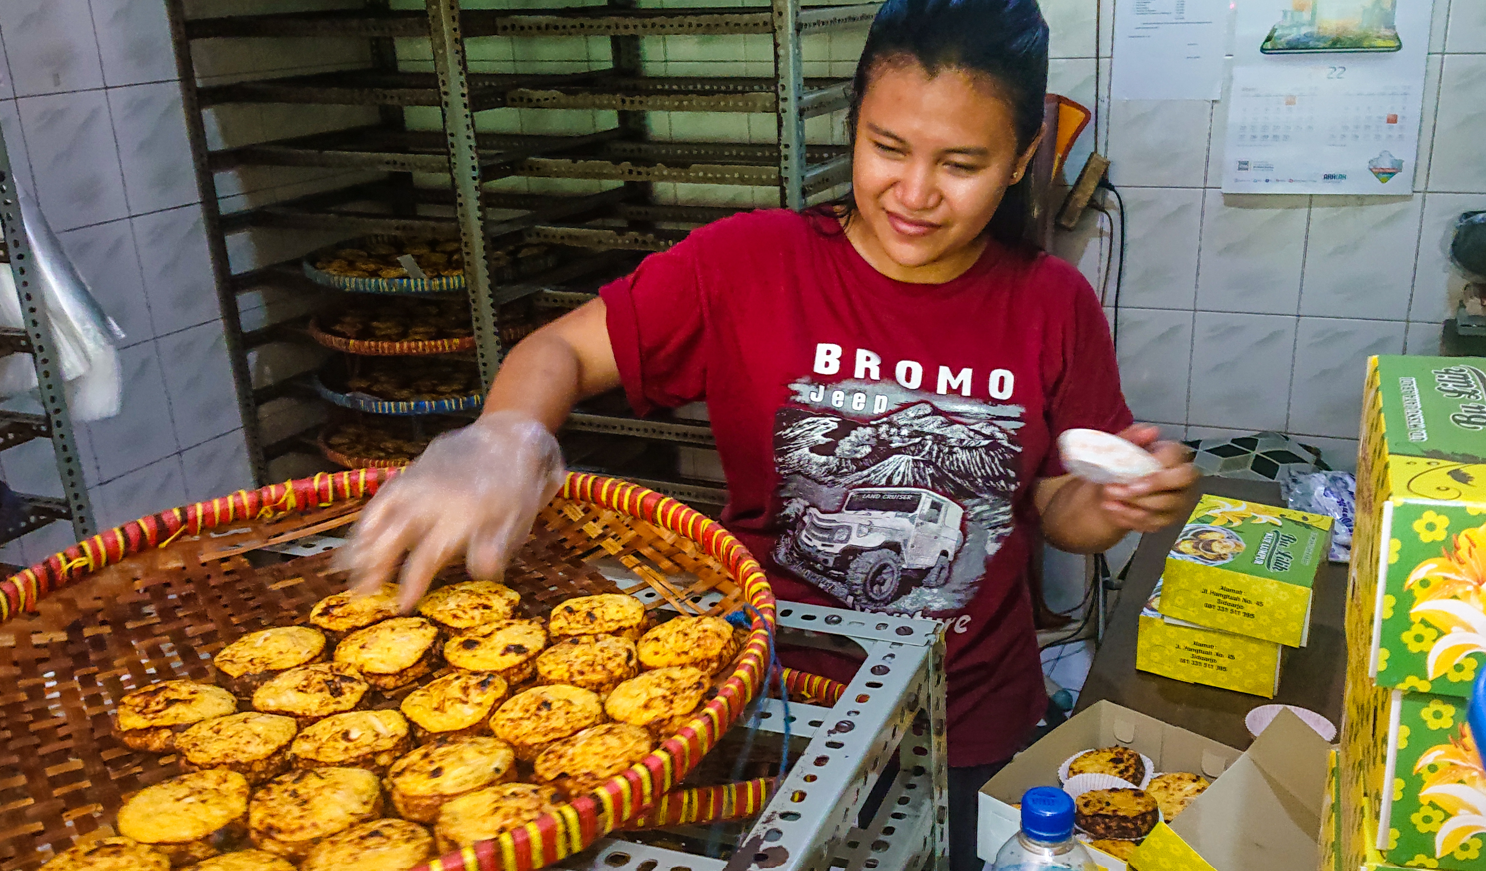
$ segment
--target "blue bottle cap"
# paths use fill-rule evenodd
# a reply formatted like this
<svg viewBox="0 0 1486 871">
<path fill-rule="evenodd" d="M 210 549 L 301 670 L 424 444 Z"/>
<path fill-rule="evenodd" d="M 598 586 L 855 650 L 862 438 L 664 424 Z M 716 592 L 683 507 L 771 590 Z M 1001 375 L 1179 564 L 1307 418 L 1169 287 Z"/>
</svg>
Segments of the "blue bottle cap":
<svg viewBox="0 0 1486 871">
<path fill-rule="evenodd" d="M 1024 833 L 1029 837 L 1042 842 L 1055 843 L 1069 839 L 1073 834 L 1075 815 L 1075 807 L 1073 799 L 1061 789 L 1050 787 L 1034 787 L 1023 795 L 1021 810 L 1021 826 Z"/>
</svg>

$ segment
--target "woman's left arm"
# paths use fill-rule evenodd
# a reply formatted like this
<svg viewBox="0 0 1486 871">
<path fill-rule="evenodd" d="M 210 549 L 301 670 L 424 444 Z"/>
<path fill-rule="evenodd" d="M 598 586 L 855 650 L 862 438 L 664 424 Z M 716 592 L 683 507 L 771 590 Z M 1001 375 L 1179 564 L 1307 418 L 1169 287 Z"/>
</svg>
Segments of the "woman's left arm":
<svg viewBox="0 0 1486 871">
<path fill-rule="evenodd" d="M 1190 450 L 1177 443 L 1159 441 L 1159 430 L 1151 426 L 1135 425 L 1123 431 L 1120 436 L 1150 451 L 1163 467 L 1160 471 L 1126 485 L 1100 485 L 1068 475 L 1038 480 L 1035 485 L 1034 499 L 1041 516 L 1041 527 L 1045 537 L 1055 548 L 1073 553 L 1098 553 L 1109 549 L 1131 532 L 1153 532 L 1185 518 L 1192 502 L 1191 495 L 1201 475 L 1190 462 Z"/>
</svg>

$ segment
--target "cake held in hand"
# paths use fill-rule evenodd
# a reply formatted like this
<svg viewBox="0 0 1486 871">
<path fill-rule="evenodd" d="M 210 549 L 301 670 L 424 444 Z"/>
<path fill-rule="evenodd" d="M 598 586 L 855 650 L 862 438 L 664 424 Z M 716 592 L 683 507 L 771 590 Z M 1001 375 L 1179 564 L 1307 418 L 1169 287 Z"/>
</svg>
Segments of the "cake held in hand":
<svg viewBox="0 0 1486 871">
<path fill-rule="evenodd" d="M 167 754 L 174 749 L 178 734 L 196 723 L 236 713 L 238 700 L 229 692 L 216 686 L 181 680 L 159 683 L 128 693 L 119 700 L 117 716 L 117 737 L 131 749 Z"/>
</svg>

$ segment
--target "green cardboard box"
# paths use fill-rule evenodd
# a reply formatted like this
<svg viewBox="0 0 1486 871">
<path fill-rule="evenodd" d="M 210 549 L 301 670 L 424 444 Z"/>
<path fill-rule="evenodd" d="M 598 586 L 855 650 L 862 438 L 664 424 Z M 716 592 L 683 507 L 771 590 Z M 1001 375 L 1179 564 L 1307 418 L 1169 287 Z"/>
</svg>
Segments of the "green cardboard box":
<svg viewBox="0 0 1486 871">
<path fill-rule="evenodd" d="M 1375 849 L 1389 862 L 1401 866 L 1438 868 L 1453 871 L 1486 871 L 1486 772 L 1466 723 L 1467 711 L 1464 699 L 1423 693 L 1396 692 L 1392 693 L 1387 761 L 1382 783 L 1376 785 L 1380 801 Z"/>
<path fill-rule="evenodd" d="M 1328 517 L 1208 494 L 1199 501 L 1167 559 L 1160 613 L 1201 626 L 1295 647 L 1304 646 L 1308 638 L 1312 588 L 1319 565 L 1327 558 L 1332 520 Z"/>
<path fill-rule="evenodd" d="M 1163 585 L 1160 581 L 1139 618 L 1136 669 L 1183 681 L 1222 688 L 1273 699 L 1279 683 L 1283 646 L 1277 643 L 1207 628 L 1163 615 L 1159 610 Z"/>
</svg>

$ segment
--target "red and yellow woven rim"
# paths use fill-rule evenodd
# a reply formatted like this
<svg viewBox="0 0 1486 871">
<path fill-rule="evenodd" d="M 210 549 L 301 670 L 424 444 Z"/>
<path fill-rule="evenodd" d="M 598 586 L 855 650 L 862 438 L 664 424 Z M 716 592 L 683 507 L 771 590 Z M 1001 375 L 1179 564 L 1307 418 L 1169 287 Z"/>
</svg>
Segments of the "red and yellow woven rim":
<svg viewBox="0 0 1486 871">
<path fill-rule="evenodd" d="M 629 514 L 696 542 L 739 583 L 753 612 L 751 629 L 734 670 L 713 698 L 655 752 L 591 792 L 514 831 L 440 858 L 414 871 L 534 871 L 584 849 L 633 818 L 659 805 L 658 814 L 672 814 L 662 800 L 715 744 L 764 685 L 770 662 L 769 639 L 776 623 L 776 603 L 762 569 L 742 544 L 717 523 L 675 500 L 633 484 L 595 475 L 569 473 L 560 496 Z M 265 520 L 371 496 L 399 470 L 363 469 L 292 481 L 161 512 L 92 537 L 0 582 L 0 623 L 34 608 L 44 597 L 134 553 L 166 547 L 178 538 L 252 519 Z"/>
<path fill-rule="evenodd" d="M 319 325 L 318 320 L 311 320 L 308 330 L 312 338 L 323 346 L 354 355 L 373 356 L 430 356 L 472 350 L 477 346 L 473 336 L 463 338 L 413 341 L 376 341 L 344 338 L 327 332 Z"/>
</svg>

